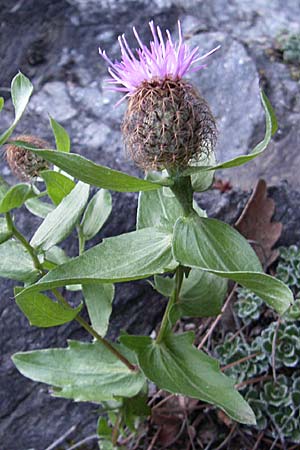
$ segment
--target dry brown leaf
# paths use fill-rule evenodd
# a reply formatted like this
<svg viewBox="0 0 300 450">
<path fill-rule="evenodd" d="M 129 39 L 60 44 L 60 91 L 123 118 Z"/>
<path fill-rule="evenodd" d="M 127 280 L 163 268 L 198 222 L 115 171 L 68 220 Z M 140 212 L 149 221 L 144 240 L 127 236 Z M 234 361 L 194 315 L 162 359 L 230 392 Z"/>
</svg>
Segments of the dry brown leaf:
<svg viewBox="0 0 300 450">
<path fill-rule="evenodd" d="M 282 231 L 282 224 L 278 222 L 271 222 L 275 209 L 275 203 L 272 199 L 268 197 L 266 182 L 263 180 L 259 180 L 256 185 L 251 196 L 248 201 L 241 215 L 235 224 L 235 228 L 252 244 L 262 264 L 265 269 L 275 261 L 278 256 L 278 250 L 273 250 L 272 248 L 279 238 Z"/>
<path fill-rule="evenodd" d="M 229 428 L 233 425 L 234 422 L 233 422 L 231 418 L 229 418 L 223 411 L 219 410 L 217 412 L 218 419 L 223 423 Z"/>
<path fill-rule="evenodd" d="M 213 189 L 219 190 L 222 194 L 223 193 L 230 191 L 232 189 L 232 185 L 229 180 L 217 179 L 216 178 L 213 184 Z"/>
<path fill-rule="evenodd" d="M 173 415 L 163 414 L 159 414 L 156 410 L 154 417 L 152 415 L 152 421 L 157 425 L 159 425 L 158 442 L 165 448 L 166 448 L 173 444 L 179 438 L 182 427 L 183 419 L 177 416 Z"/>
<path fill-rule="evenodd" d="M 159 427 L 158 440 L 160 444 L 163 448 L 167 448 L 176 442 L 181 434 L 184 428 L 183 424 L 184 420 L 184 414 L 181 407 L 179 403 L 179 398 L 172 396 L 161 406 L 152 408 L 151 416 L 152 422 Z"/>
</svg>

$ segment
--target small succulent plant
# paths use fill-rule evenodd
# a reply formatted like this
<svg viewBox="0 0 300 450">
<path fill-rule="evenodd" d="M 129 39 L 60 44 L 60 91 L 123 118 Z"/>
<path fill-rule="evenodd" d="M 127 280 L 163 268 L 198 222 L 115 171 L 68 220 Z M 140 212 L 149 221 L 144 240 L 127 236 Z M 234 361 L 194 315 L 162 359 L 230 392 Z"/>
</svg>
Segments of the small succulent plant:
<svg viewBox="0 0 300 450">
<path fill-rule="evenodd" d="M 271 355 L 273 347 L 274 334 L 276 333 L 276 347 L 275 356 L 276 368 L 279 368 L 283 366 L 288 367 L 295 367 L 300 365 L 300 359 L 299 342 L 300 336 L 299 329 L 296 324 L 291 324 L 281 323 L 276 331 L 276 323 L 272 322 L 262 333 L 262 347 L 265 352 Z"/>
<path fill-rule="evenodd" d="M 294 245 L 286 248 L 280 248 L 280 260 L 277 267 L 276 276 L 282 281 L 287 283 L 291 287 L 298 291 L 300 288 L 300 251 L 297 246 Z"/>
<path fill-rule="evenodd" d="M 292 34 L 288 35 L 284 41 L 282 46 L 283 56 L 284 61 L 294 64 L 300 64 L 300 33 L 296 34 Z"/>
<path fill-rule="evenodd" d="M 244 288 L 239 288 L 238 293 L 238 300 L 235 305 L 235 309 L 239 318 L 245 323 L 247 324 L 254 320 L 259 319 L 261 312 L 262 301 L 259 297 L 248 290 Z"/>
<path fill-rule="evenodd" d="M 234 307 L 234 311 L 249 331 L 244 333 L 243 337 L 228 333 L 221 345 L 216 346 L 215 351 L 224 366 L 231 365 L 224 371 L 227 375 L 235 379 L 236 383 L 242 384 L 243 393 L 248 401 L 256 416 L 257 430 L 266 430 L 267 434 L 275 438 L 280 437 L 300 444 L 300 249 L 294 245 L 280 248 L 280 257 L 276 272 L 276 276 L 290 285 L 296 295 L 296 299 L 279 323 L 274 318 L 258 336 L 257 325 L 262 321 L 270 321 L 270 316 L 265 314 L 266 309 L 258 297 L 244 288 L 239 289 Z M 277 373 L 276 380 L 272 379 L 264 382 L 250 385 L 241 382 L 256 377 L 273 375 L 274 369 Z M 240 361 L 242 362 L 232 366 L 231 363 Z"/>
</svg>

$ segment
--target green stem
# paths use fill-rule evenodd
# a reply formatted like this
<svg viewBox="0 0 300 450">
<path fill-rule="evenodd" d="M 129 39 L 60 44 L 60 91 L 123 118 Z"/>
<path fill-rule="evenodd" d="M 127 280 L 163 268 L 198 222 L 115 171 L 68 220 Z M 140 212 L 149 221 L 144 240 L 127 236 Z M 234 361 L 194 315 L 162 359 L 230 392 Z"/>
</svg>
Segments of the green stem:
<svg viewBox="0 0 300 450">
<path fill-rule="evenodd" d="M 169 314 L 173 305 L 177 303 L 179 301 L 179 297 L 180 291 L 182 285 L 184 273 L 184 268 L 181 266 L 179 266 L 176 271 L 175 276 L 175 286 L 167 305 L 162 321 L 160 329 L 158 335 L 156 339 L 156 343 L 158 344 L 162 341 L 166 334 L 169 328 Z"/>
<path fill-rule="evenodd" d="M 74 320 L 75 320 L 90 334 L 97 340 L 100 342 L 112 353 L 121 361 L 132 371 L 136 371 L 137 369 L 136 365 L 131 364 L 129 360 L 120 353 L 116 348 L 111 345 L 109 341 L 108 341 L 97 333 L 81 316 L 77 316 Z M 66 300 L 63 296 L 55 287 L 52 291 L 59 303 L 63 305 L 66 309 L 72 309 Z"/>
<path fill-rule="evenodd" d="M 42 265 L 39 260 L 36 254 L 34 249 L 29 243 L 26 239 L 16 227 L 11 217 L 9 212 L 7 212 L 6 215 L 6 219 L 9 230 L 11 231 L 13 235 L 24 247 L 27 250 L 31 257 L 35 268 L 41 272 L 42 274 L 44 271 Z"/>
<path fill-rule="evenodd" d="M 82 317 L 78 316 L 75 319 L 83 328 L 97 340 L 99 341 L 112 353 L 121 361 L 132 371 L 136 371 L 137 367 L 130 363 L 130 361 L 126 358 L 117 350 L 104 338 L 99 335 Z M 30 245 L 26 239 L 19 230 L 15 226 L 9 213 L 6 213 L 6 218 L 8 227 L 11 231 L 14 237 L 21 242 L 21 243 L 31 256 L 35 268 L 39 270 L 43 275 L 45 272 L 35 252 L 35 249 Z M 71 307 L 62 295 L 57 289 L 53 289 L 52 291 L 56 298 L 64 307 L 68 309 L 72 309 Z"/>
<path fill-rule="evenodd" d="M 78 233 L 79 252 L 79 256 L 80 255 L 84 252 L 85 248 L 85 239 L 83 235 L 82 231 L 80 227 L 79 226 L 77 231 Z"/>
<path fill-rule="evenodd" d="M 118 439 L 119 435 L 119 431 L 122 420 L 121 412 L 119 412 L 117 416 L 116 421 L 113 427 L 112 434 L 112 444 L 115 445 L 117 444 Z"/>
<path fill-rule="evenodd" d="M 191 180 L 191 176 L 181 176 L 175 175 L 173 178 L 174 184 L 170 188 L 174 194 L 181 205 L 186 216 L 193 212 L 193 192 Z"/>
</svg>

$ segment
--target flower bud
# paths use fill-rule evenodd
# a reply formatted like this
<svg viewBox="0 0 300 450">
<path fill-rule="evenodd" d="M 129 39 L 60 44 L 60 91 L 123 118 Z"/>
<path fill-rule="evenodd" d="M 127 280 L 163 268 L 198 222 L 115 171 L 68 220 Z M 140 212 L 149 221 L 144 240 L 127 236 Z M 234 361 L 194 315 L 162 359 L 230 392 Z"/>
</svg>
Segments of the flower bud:
<svg viewBox="0 0 300 450">
<path fill-rule="evenodd" d="M 122 128 L 125 145 L 130 156 L 137 165 L 145 170 L 180 169 L 186 168 L 191 161 L 195 162 L 212 152 L 216 142 L 217 134 L 215 120 L 207 103 L 190 84 L 183 80 L 166 79 L 161 81 L 144 82 L 140 88 L 130 97 Z"/>
<path fill-rule="evenodd" d="M 10 144 L 6 146 L 6 158 L 9 165 L 12 171 L 16 177 L 22 181 L 28 181 L 34 178 L 38 177 L 40 172 L 49 168 L 49 163 L 41 157 L 37 155 L 30 151 L 18 146 Z M 48 148 L 48 144 L 43 140 L 37 137 L 29 135 L 20 135 L 15 138 L 16 141 L 22 141 L 28 143 L 29 146 L 33 146 L 41 149 L 44 148 Z"/>
</svg>

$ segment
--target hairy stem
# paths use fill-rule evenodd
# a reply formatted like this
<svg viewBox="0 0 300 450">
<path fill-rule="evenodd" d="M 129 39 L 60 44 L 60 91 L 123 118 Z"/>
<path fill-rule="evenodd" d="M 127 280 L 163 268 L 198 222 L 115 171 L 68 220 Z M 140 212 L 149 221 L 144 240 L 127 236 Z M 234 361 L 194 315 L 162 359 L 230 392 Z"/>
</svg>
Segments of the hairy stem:
<svg viewBox="0 0 300 450">
<path fill-rule="evenodd" d="M 175 286 L 167 305 L 162 321 L 158 336 L 157 335 L 156 343 L 160 343 L 163 339 L 167 332 L 169 328 L 169 314 L 173 305 L 177 303 L 179 299 L 180 289 L 181 289 L 184 273 L 184 268 L 181 266 L 179 266 L 176 271 L 175 276 Z"/>
</svg>

